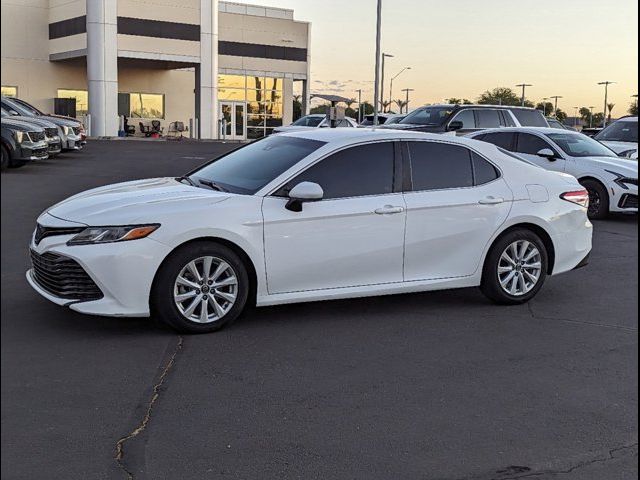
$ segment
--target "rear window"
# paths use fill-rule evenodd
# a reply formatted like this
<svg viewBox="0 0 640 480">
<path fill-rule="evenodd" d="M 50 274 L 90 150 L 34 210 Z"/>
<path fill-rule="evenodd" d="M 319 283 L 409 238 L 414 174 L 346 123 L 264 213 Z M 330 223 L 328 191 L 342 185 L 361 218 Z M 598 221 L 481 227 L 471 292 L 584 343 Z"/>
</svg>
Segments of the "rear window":
<svg viewBox="0 0 640 480">
<path fill-rule="evenodd" d="M 548 127 L 548 124 L 541 111 L 536 110 L 518 109 L 512 109 L 511 111 L 518 121 L 522 126 L 539 127 Z"/>
</svg>

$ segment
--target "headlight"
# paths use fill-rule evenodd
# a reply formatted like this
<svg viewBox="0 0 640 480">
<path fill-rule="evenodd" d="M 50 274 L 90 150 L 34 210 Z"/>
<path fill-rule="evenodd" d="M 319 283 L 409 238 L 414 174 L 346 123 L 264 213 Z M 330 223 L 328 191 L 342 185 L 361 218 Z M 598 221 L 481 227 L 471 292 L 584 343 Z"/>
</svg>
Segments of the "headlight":
<svg viewBox="0 0 640 480">
<path fill-rule="evenodd" d="M 632 149 L 620 153 L 619 156 L 624 158 L 628 158 L 630 159 L 634 157 L 637 154 L 638 150 L 636 149 Z"/>
<path fill-rule="evenodd" d="M 17 143 L 22 143 L 26 141 L 30 141 L 30 137 L 29 137 L 27 132 L 20 131 L 16 131 L 15 134 L 15 136 Z"/>
<path fill-rule="evenodd" d="M 63 131 L 65 135 L 69 135 L 71 132 L 72 131 L 70 127 L 66 126 L 62 126 Z"/>
<path fill-rule="evenodd" d="M 629 185 L 638 186 L 638 178 L 627 177 L 621 174 L 608 170 L 604 170 L 615 176 L 614 182 L 619 186 L 625 190 L 629 190 Z"/>
<path fill-rule="evenodd" d="M 120 226 L 100 227 L 89 227 L 68 241 L 66 245 L 83 245 L 109 243 L 127 241 L 145 238 L 160 227 L 159 223 L 149 225 Z"/>
</svg>

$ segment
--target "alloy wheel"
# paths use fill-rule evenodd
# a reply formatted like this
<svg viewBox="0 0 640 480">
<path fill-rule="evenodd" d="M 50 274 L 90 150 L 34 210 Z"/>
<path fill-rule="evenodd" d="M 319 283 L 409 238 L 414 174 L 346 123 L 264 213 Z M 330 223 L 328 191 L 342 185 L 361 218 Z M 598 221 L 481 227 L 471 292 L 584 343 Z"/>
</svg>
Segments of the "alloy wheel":
<svg viewBox="0 0 640 480">
<path fill-rule="evenodd" d="M 216 322 L 223 318 L 232 308 L 236 301 L 238 293 L 238 278 L 232 267 L 221 258 L 206 256 L 191 261 L 181 269 L 174 283 L 174 303 L 182 315 L 187 319 L 193 322 L 204 324 Z"/>
<path fill-rule="evenodd" d="M 597 216 L 600 210 L 601 206 L 601 198 L 599 192 L 593 189 L 588 189 L 589 200 L 588 213 L 589 216 Z"/>
<path fill-rule="evenodd" d="M 526 240 L 519 240 L 510 244 L 504 251 L 500 257 L 497 271 L 500 284 L 503 290 L 510 295 L 516 297 L 525 295 L 531 291 L 537 284 L 540 278 L 542 271 L 542 257 L 537 247 L 532 243 Z"/>
</svg>

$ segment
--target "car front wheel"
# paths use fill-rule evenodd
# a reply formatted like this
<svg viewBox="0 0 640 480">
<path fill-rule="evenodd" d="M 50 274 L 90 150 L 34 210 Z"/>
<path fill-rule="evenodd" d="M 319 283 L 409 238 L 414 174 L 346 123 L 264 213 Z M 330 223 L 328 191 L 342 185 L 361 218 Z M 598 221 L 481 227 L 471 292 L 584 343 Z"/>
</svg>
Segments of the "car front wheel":
<svg viewBox="0 0 640 480">
<path fill-rule="evenodd" d="M 197 242 L 178 249 L 162 265 L 157 275 L 151 295 L 151 306 L 152 314 L 180 332 L 189 333 L 206 333 L 216 331 L 235 320 L 243 312 L 249 293 L 249 279 L 246 267 L 238 255 L 226 246 L 209 242 Z"/>
<path fill-rule="evenodd" d="M 524 229 L 518 229 L 508 233 L 497 240 L 490 250 L 485 263 L 481 285 L 481 291 L 490 299 L 498 304 L 513 305 L 525 303 L 533 298 L 541 289 L 546 279 L 548 262 L 548 254 L 543 242 L 534 232 Z"/>
</svg>

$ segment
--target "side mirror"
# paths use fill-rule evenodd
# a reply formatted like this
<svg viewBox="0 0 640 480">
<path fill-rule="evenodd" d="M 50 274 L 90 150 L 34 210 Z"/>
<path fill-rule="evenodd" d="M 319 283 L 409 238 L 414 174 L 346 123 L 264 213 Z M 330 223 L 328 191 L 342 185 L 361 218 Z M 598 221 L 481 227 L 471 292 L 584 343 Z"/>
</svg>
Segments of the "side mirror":
<svg viewBox="0 0 640 480">
<path fill-rule="evenodd" d="M 555 153 L 550 149 L 546 148 L 541 150 L 537 153 L 537 155 L 550 161 L 555 161 L 557 158 Z"/>
<path fill-rule="evenodd" d="M 462 121 L 453 121 L 449 124 L 448 129 L 448 131 L 456 131 L 460 130 L 464 128 L 464 125 Z"/>
<path fill-rule="evenodd" d="M 294 187 L 289 193 L 289 199 L 286 205 L 287 209 L 293 212 L 301 212 L 303 203 L 319 201 L 323 199 L 324 195 L 323 189 L 319 184 L 311 182 L 301 182 Z"/>
<path fill-rule="evenodd" d="M 13 110 L 9 110 L 10 115 L 15 116 L 19 116 L 19 113 L 17 111 Z"/>
</svg>

